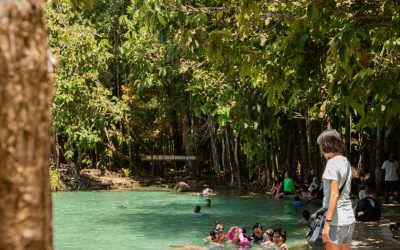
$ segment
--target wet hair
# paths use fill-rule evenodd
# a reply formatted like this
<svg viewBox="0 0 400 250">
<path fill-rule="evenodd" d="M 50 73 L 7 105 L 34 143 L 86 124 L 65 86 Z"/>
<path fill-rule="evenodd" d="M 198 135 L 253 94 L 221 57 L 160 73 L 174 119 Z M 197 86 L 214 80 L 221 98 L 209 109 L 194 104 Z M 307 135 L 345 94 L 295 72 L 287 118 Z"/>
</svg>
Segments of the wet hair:
<svg viewBox="0 0 400 250">
<path fill-rule="evenodd" d="M 262 229 L 260 230 L 263 231 L 263 227 L 261 223 L 255 223 L 253 226 L 253 232 L 254 230 L 254 229 L 258 228 Z"/>
<path fill-rule="evenodd" d="M 197 213 L 199 213 L 201 209 L 202 208 L 198 205 L 197 204 L 194 208 L 194 212 Z"/>
<path fill-rule="evenodd" d="M 274 230 L 274 234 L 277 233 L 281 235 L 283 239 L 284 244 L 286 241 L 286 232 L 284 229 L 280 228 L 279 228 Z"/>
<path fill-rule="evenodd" d="M 211 200 L 210 199 L 206 199 L 207 206 L 211 206 Z"/>
<path fill-rule="evenodd" d="M 308 221 L 310 218 L 310 212 L 308 210 L 304 210 L 302 213 L 303 218 L 307 219 Z"/>
<path fill-rule="evenodd" d="M 339 133 L 335 130 L 325 130 L 318 136 L 317 141 L 318 146 L 319 144 L 320 150 L 324 153 L 340 153 L 342 152 L 344 148 L 344 144 L 342 139 Z"/>
<path fill-rule="evenodd" d="M 274 230 L 270 228 L 266 230 L 265 233 L 272 241 Z"/>
<path fill-rule="evenodd" d="M 210 231 L 210 235 L 212 240 L 215 240 L 216 239 L 216 235 L 222 233 L 218 230 L 214 229 L 215 230 Z"/>
</svg>

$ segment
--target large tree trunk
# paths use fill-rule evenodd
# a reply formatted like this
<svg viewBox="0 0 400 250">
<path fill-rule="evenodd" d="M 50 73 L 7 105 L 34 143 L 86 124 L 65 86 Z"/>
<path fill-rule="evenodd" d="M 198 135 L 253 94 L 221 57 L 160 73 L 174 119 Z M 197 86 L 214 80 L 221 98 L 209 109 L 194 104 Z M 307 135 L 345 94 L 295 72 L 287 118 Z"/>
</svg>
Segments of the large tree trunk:
<svg viewBox="0 0 400 250">
<path fill-rule="evenodd" d="M 39 0 L 6 0 L 0 2 L 0 129 L 0 214 L 1 218 L 0 229 L 0 249 L 52 249 L 51 199 L 49 183 L 49 161 L 51 150 L 50 119 L 49 113 L 52 91 L 46 41 L 46 34 L 44 16 L 44 2 Z"/>
</svg>

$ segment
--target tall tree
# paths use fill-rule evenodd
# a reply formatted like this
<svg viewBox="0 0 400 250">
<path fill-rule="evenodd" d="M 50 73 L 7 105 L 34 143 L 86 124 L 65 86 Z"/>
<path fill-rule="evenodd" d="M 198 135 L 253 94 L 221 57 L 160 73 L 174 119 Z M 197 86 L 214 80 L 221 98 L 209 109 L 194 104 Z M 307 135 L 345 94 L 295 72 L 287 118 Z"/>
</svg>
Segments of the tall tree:
<svg viewBox="0 0 400 250">
<path fill-rule="evenodd" d="M 0 2 L 0 117 L 0 212 L 1 216 L 0 231 L 0 249 L 52 249 L 51 200 L 49 182 L 50 133 L 50 104 L 52 96 L 52 89 L 48 56 L 44 15 L 44 0 L 6 0 Z"/>
</svg>

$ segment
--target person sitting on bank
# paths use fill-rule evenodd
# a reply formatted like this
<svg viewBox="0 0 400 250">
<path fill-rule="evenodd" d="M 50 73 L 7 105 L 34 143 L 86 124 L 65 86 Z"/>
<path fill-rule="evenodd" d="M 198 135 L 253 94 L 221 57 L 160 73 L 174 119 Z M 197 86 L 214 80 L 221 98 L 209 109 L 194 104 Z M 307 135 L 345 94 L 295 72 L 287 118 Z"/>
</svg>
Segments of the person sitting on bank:
<svg viewBox="0 0 400 250">
<path fill-rule="evenodd" d="M 291 195 L 295 194 L 294 185 L 293 186 L 293 181 L 290 177 L 288 173 L 285 173 L 284 183 L 284 187 L 283 192 L 284 190 L 284 195 Z"/>
<path fill-rule="evenodd" d="M 277 175 L 274 179 L 273 185 L 271 189 L 271 193 L 272 197 L 276 197 L 280 192 L 282 185 L 281 181 Z"/>
<path fill-rule="evenodd" d="M 312 183 L 310 185 L 308 189 L 309 194 L 313 197 L 318 193 L 319 189 L 319 184 L 318 179 L 317 177 L 313 177 Z"/>
<path fill-rule="evenodd" d="M 362 189 L 359 193 L 359 200 L 356 207 L 355 208 L 355 217 L 357 221 L 377 221 L 380 219 L 381 215 L 381 211 L 378 203 L 375 199 L 368 195 L 366 191 Z"/>
</svg>

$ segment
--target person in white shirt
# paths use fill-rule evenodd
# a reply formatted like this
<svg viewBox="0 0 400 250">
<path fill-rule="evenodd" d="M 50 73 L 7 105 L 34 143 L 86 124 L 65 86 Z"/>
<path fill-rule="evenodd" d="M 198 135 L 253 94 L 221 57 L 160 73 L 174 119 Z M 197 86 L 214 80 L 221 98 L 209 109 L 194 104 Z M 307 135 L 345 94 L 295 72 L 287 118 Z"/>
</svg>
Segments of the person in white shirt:
<svg viewBox="0 0 400 250">
<path fill-rule="evenodd" d="M 208 198 L 211 194 L 212 196 L 213 190 L 208 187 L 208 185 L 204 185 L 204 188 L 202 192 L 202 196 L 206 198 Z"/>
<path fill-rule="evenodd" d="M 350 249 L 355 223 L 355 218 L 350 197 L 351 183 L 351 167 L 347 158 L 342 155 L 344 144 L 338 132 L 334 130 L 326 130 L 317 137 L 317 142 L 323 155 L 327 160 L 327 163 L 322 177 L 323 181 L 322 185 L 324 190 L 323 207 L 327 209 L 326 216 L 322 233 L 322 239 L 327 250 L 335 250 L 337 249 L 346 250 Z M 341 194 L 340 192 L 340 187 L 343 187 Z"/>
<path fill-rule="evenodd" d="M 398 180 L 398 175 L 399 165 L 397 161 L 394 157 L 393 153 L 389 155 L 389 160 L 387 160 L 383 163 L 382 168 L 385 172 L 385 203 L 389 203 L 389 196 L 392 191 L 394 191 L 393 192 L 397 190 Z"/>
</svg>

